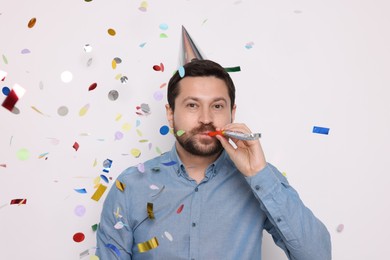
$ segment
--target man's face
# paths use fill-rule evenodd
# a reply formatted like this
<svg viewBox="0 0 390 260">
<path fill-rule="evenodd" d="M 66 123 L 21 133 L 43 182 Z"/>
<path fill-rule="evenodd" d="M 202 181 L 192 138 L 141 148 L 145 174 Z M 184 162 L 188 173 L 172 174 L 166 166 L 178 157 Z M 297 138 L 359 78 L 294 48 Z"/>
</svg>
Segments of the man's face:
<svg viewBox="0 0 390 260">
<path fill-rule="evenodd" d="M 208 156 L 218 154 L 222 149 L 220 142 L 214 137 L 210 137 L 207 133 L 211 131 L 215 131 L 215 128 L 221 128 L 227 124 L 233 122 L 235 113 L 235 105 L 231 111 L 231 103 L 226 84 L 223 80 L 210 76 L 212 77 L 186 77 L 180 81 L 180 90 L 175 102 L 175 108 L 174 112 L 167 104 L 167 118 L 171 127 L 174 129 L 175 133 L 180 130 L 186 131 L 182 136 L 176 136 L 178 143 L 188 152 L 195 155 L 204 156 Z"/>
</svg>

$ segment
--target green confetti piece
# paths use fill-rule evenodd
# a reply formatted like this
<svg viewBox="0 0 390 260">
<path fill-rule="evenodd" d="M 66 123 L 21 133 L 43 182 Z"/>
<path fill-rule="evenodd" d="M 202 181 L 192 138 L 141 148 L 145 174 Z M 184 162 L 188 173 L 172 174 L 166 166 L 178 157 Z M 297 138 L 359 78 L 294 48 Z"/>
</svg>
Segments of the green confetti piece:
<svg viewBox="0 0 390 260">
<path fill-rule="evenodd" d="M 237 67 L 232 67 L 224 68 L 226 72 L 237 72 L 241 71 L 241 70 L 240 66 L 235 66 Z"/>
<path fill-rule="evenodd" d="M 28 159 L 29 159 L 30 154 L 28 150 L 24 148 L 20 149 L 17 153 L 17 155 L 16 153 L 18 159 L 24 161 Z"/>
<path fill-rule="evenodd" d="M 183 135 L 185 132 L 184 130 L 178 130 L 176 134 L 178 135 L 176 136 L 180 136 L 179 137 Z"/>
<path fill-rule="evenodd" d="M 159 147 L 156 147 L 155 149 L 157 153 L 161 155 L 162 153 Z"/>
<path fill-rule="evenodd" d="M 98 224 L 95 224 L 91 226 L 92 230 L 95 231 L 97 230 L 98 226 Z"/>
<path fill-rule="evenodd" d="M 167 34 L 163 33 L 161 33 L 160 36 L 160 38 L 168 38 Z"/>
</svg>

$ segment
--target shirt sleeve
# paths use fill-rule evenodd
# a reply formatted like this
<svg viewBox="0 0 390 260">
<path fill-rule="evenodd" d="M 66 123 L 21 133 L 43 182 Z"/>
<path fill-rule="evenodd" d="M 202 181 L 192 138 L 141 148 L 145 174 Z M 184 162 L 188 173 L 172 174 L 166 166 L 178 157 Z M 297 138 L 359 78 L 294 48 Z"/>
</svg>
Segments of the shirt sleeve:
<svg viewBox="0 0 390 260">
<path fill-rule="evenodd" d="M 289 184 L 286 178 L 270 163 L 266 167 L 254 176 L 246 178 L 254 193 L 260 203 L 260 206 L 267 216 L 264 226 L 267 231 L 271 234 L 276 244 L 284 250 L 289 259 L 294 260 L 331 260 L 331 245 L 329 232 L 321 221 L 315 217 L 311 210 L 306 207 L 301 200 L 298 194 Z"/>
<path fill-rule="evenodd" d="M 99 225 L 97 232 L 97 244 L 96 255 L 102 260 L 109 260 L 113 259 L 118 260 L 132 260 L 133 235 L 131 226 L 128 222 L 128 219 L 126 215 L 128 211 L 127 207 L 126 198 L 128 195 L 129 189 L 125 189 L 121 190 L 114 184 L 111 188 L 104 202 Z"/>
</svg>

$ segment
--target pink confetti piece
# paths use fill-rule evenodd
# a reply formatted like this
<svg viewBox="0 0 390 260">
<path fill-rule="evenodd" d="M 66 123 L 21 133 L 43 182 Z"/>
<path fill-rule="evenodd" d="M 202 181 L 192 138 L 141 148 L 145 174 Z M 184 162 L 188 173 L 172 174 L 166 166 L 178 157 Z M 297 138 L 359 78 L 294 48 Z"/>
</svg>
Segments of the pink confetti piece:
<svg viewBox="0 0 390 260">
<path fill-rule="evenodd" d="M 138 171 L 142 173 L 146 172 L 145 171 L 145 167 L 143 163 L 139 163 L 137 166 Z"/>
<path fill-rule="evenodd" d="M 8 166 L 5 164 L 0 164 L 0 167 L 2 167 L 6 168 Z"/>
<path fill-rule="evenodd" d="M 344 229 L 344 224 L 339 224 L 336 230 L 337 230 L 338 233 L 341 233 Z"/>
</svg>

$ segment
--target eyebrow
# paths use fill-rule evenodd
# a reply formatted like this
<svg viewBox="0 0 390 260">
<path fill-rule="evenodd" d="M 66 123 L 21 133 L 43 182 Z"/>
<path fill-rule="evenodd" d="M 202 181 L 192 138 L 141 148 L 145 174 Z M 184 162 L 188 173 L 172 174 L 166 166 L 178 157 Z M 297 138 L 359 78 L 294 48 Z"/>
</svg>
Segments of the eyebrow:
<svg viewBox="0 0 390 260">
<path fill-rule="evenodd" d="M 189 100 L 193 100 L 198 102 L 202 100 L 201 99 L 196 97 L 188 96 L 190 97 L 186 97 L 183 101 L 183 103 Z M 215 102 L 222 101 L 226 104 L 228 103 L 226 99 L 223 97 L 217 97 L 213 99 L 212 102 L 212 103 Z"/>
</svg>

